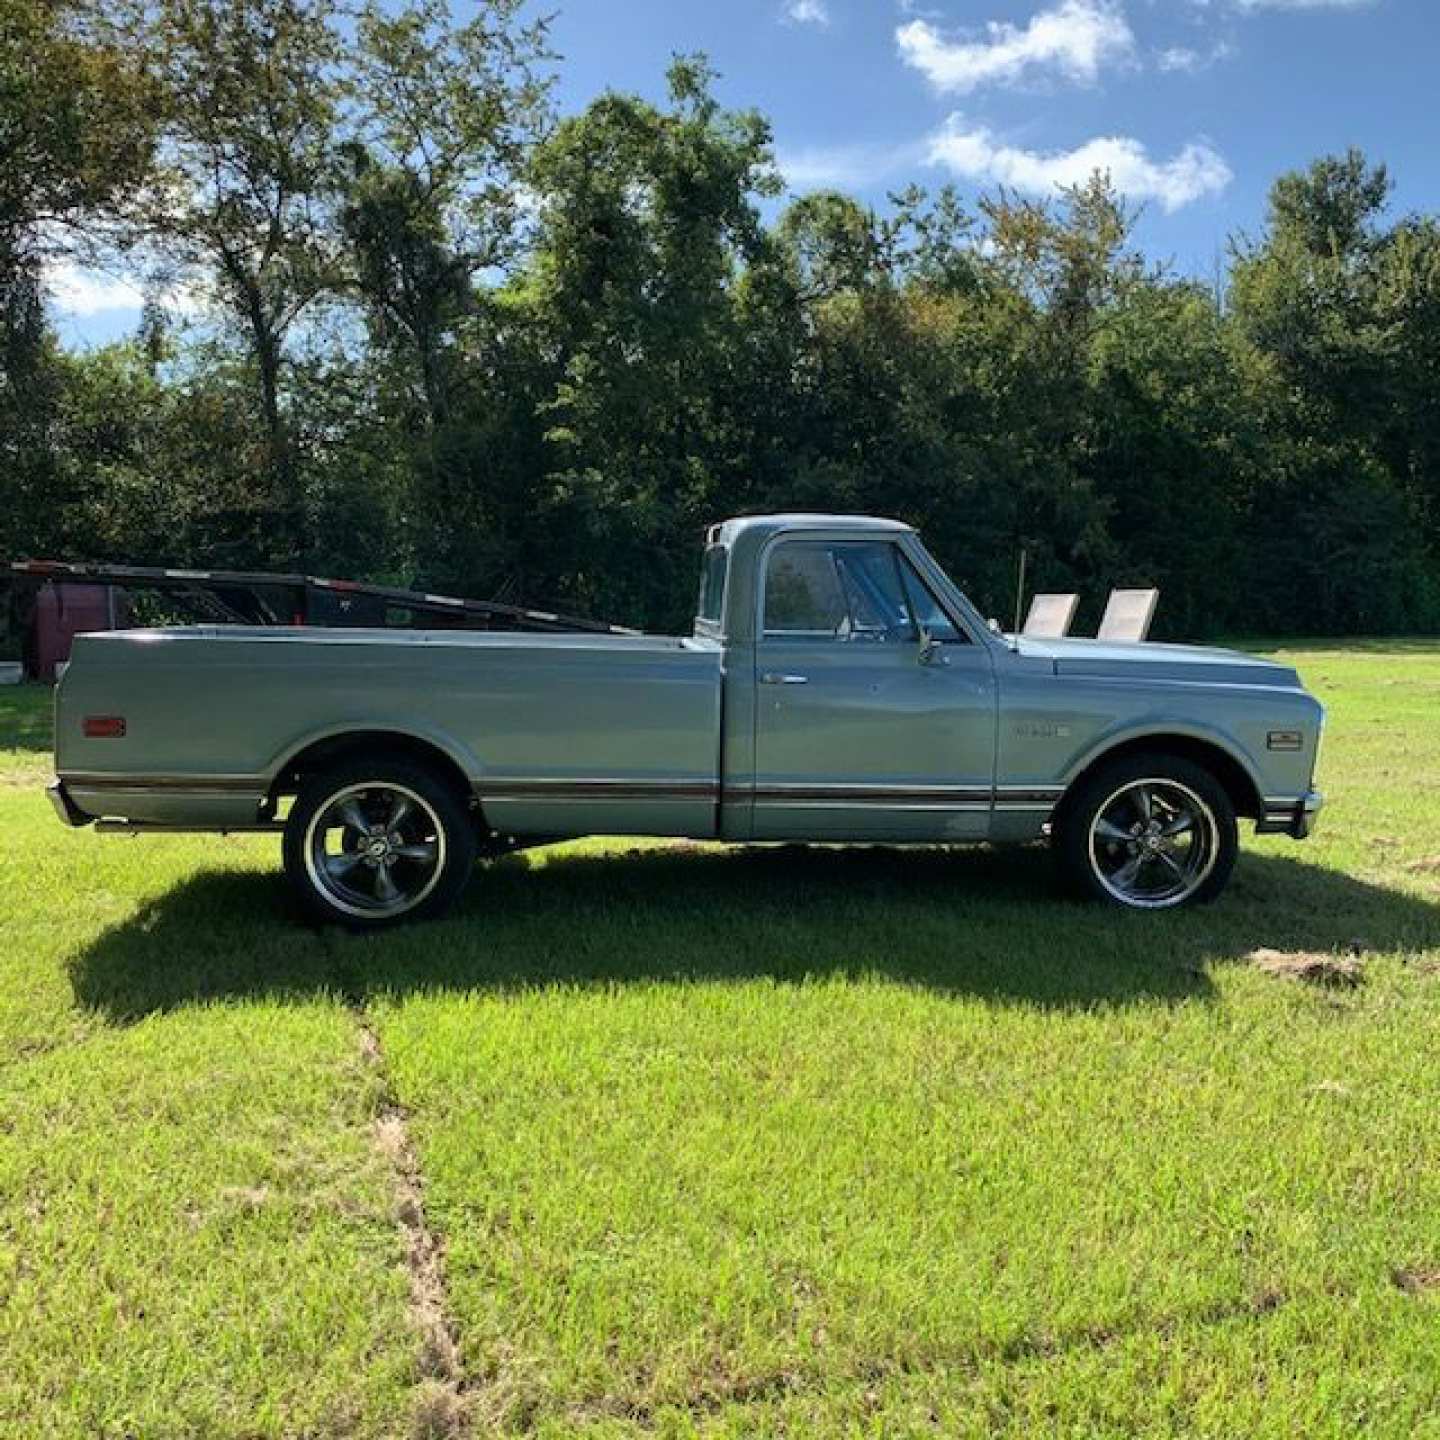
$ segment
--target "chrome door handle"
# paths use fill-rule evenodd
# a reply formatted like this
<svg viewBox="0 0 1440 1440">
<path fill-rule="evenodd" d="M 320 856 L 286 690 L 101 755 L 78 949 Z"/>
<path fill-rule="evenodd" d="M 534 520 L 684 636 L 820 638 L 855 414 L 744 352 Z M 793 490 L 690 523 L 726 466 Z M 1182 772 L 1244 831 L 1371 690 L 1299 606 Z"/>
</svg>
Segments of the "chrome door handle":
<svg viewBox="0 0 1440 1440">
<path fill-rule="evenodd" d="M 764 672 L 760 677 L 761 683 L 769 685 L 799 685 L 808 683 L 808 676 L 790 673 L 772 672 Z"/>
</svg>

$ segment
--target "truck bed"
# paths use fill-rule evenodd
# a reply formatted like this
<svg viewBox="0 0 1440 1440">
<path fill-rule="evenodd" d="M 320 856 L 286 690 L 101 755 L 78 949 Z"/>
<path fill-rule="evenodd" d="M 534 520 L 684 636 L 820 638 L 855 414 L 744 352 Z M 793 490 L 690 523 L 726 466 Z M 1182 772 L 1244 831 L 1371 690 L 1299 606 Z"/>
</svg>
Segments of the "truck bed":
<svg viewBox="0 0 1440 1440">
<path fill-rule="evenodd" d="M 493 828 L 519 835 L 609 832 L 707 836 L 715 834 L 720 733 L 721 646 L 681 637 L 223 626 L 111 632 L 78 637 L 76 659 L 57 694 L 57 768 L 71 798 L 86 813 L 160 825 L 201 816 L 212 825 L 253 823 L 278 778 L 310 747 L 357 728 L 404 737 L 440 751 L 469 780 Z M 124 736 L 92 739 L 84 734 L 84 718 L 95 715 L 123 717 Z"/>
</svg>

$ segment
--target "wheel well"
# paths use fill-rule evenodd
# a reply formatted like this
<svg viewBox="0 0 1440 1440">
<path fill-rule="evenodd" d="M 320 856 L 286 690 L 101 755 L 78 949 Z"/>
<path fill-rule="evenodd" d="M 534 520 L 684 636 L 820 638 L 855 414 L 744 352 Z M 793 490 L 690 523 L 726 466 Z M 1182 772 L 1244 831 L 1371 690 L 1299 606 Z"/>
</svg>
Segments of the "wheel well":
<svg viewBox="0 0 1440 1440">
<path fill-rule="evenodd" d="M 303 777 L 345 760 L 363 756 L 401 757 L 422 764 L 450 783 L 458 794 L 468 800 L 473 799 L 474 787 L 456 761 L 437 745 L 407 734 L 388 731 L 353 731 L 316 741 L 288 761 L 272 784 L 266 804 L 272 811 L 280 796 L 296 793 Z"/>
<path fill-rule="evenodd" d="M 1096 757 L 1070 781 L 1061 808 L 1081 783 L 1102 766 L 1122 757 L 1137 754 L 1161 754 L 1185 759 L 1208 770 L 1224 788 L 1238 816 L 1258 818 L 1263 814 L 1263 801 L 1255 784 L 1242 765 L 1218 745 L 1188 736 L 1163 734 L 1144 736 L 1119 743 Z"/>
</svg>

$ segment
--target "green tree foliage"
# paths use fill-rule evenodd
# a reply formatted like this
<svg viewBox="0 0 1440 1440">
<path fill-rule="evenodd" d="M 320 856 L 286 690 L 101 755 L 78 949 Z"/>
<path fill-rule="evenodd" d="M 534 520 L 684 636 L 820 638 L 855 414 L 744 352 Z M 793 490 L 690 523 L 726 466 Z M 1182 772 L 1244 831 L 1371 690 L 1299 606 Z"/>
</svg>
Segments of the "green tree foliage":
<svg viewBox="0 0 1440 1440">
<path fill-rule="evenodd" d="M 1433 225 L 1409 222 L 1387 229 L 1383 221 L 1391 183 L 1386 172 L 1353 151 L 1318 161 L 1306 172 L 1283 176 L 1273 187 L 1267 231 L 1258 243 L 1238 246 L 1231 286 L 1234 327 L 1251 352 L 1249 398 L 1268 439 L 1253 478 L 1248 514 L 1256 590 L 1296 628 L 1398 631 L 1437 623 L 1433 398 L 1418 392 L 1411 363 L 1434 343 L 1423 317 L 1435 318 L 1436 255 Z"/>
<path fill-rule="evenodd" d="M 84 6 L 48 0 L 0 0 L 0 551 L 64 538 L 59 519 L 67 501 L 51 431 L 63 384 L 57 353 L 44 318 L 44 263 L 88 244 L 113 218 L 115 206 L 147 173 L 154 139 L 152 110 L 155 93 L 136 57 L 107 41 Z"/>
<path fill-rule="evenodd" d="M 700 60 L 679 59 L 670 70 L 671 109 L 662 111 L 632 96 L 606 95 L 582 115 L 563 121 L 535 156 L 532 173 L 539 204 L 537 251 L 523 287 L 549 375 L 539 409 L 547 445 L 543 522 L 571 579 L 567 589 L 573 599 L 679 620 L 690 593 L 694 554 L 676 555 L 676 541 L 696 535 L 723 495 L 745 485 L 750 425 L 747 402 L 766 377 L 752 371 L 747 329 L 758 321 L 736 294 L 746 267 L 763 262 L 769 246 L 754 200 L 779 188 L 770 164 L 768 127 L 757 115 L 723 113 L 710 93 L 708 71 Z"/>
<path fill-rule="evenodd" d="M 913 521 L 979 604 L 1008 619 L 1022 549 L 1035 587 L 1081 589 L 1091 618 L 1111 584 L 1158 584 L 1161 634 L 1410 630 L 1440 625 L 1440 221 L 1389 213 L 1389 175 L 1354 152 L 1277 180 L 1262 231 L 1235 241 L 1225 287 L 1212 290 L 1143 262 L 1130 238 L 1133 218 L 1103 177 L 1048 199 L 902 191 L 879 213 L 833 191 L 782 199 L 764 118 L 720 106 L 703 59 L 677 58 L 663 103 L 612 93 L 556 123 L 550 113 L 546 35 L 516 0 L 482 0 L 460 20 L 442 0 L 340 7 L 337 0 L 137 0 L 103 13 L 3 0 L 8 30 L 54 52 L 43 64 L 0 69 L 0 135 L 25 135 L 23 173 L 0 176 L 0 237 L 21 236 L 0 276 L 0 471 L 9 549 L 191 564 L 289 564 L 487 596 L 548 601 L 655 628 L 686 624 L 702 526 L 725 515 L 768 509 L 868 510 Z M 68 234 L 129 246 L 140 262 L 163 256 L 215 304 L 188 323 L 149 303 L 134 341 L 73 355 L 59 349 L 44 319 L 41 242 L 65 254 Z"/>
<path fill-rule="evenodd" d="M 516 257 L 523 200 L 519 179 L 530 149 L 548 121 L 548 80 L 537 68 L 547 59 L 545 22 L 520 25 L 521 0 L 490 0 L 465 24 L 455 24 L 447 0 L 421 0 L 396 12 L 371 1 L 361 10 L 350 86 L 353 135 L 341 147 L 344 172 L 341 224 L 349 249 L 353 285 L 366 304 L 378 340 L 412 363 L 429 421 L 438 426 L 448 418 L 456 324 L 474 308 L 476 277 L 508 265 Z"/>
<path fill-rule="evenodd" d="M 118 33 L 150 57 L 162 98 L 159 172 L 135 197 L 132 212 L 137 237 L 167 255 L 183 275 L 202 279 L 242 340 L 255 381 L 265 444 L 263 472 L 271 483 L 264 548 L 275 558 L 293 562 L 310 548 L 285 390 L 288 336 L 305 311 L 333 287 L 336 270 L 334 229 L 328 222 L 333 205 L 332 136 L 339 118 L 341 43 L 333 0 L 133 0 Z"/>
<path fill-rule="evenodd" d="M 1391 387 L 1389 404 L 1380 418 L 1380 448 L 1384 461 L 1406 498 L 1407 507 L 1419 522 L 1429 557 L 1440 553 L 1440 225 L 1431 217 L 1405 219 L 1390 232 L 1376 299 L 1381 322 L 1392 337 Z"/>
<path fill-rule="evenodd" d="M 116 44 L 85 5 L 58 0 L 0 0 L 0 241 L 0 259 L 7 263 L 57 248 L 78 226 L 94 227 L 106 217 L 112 205 L 142 178 L 149 166 L 154 139 L 153 107 L 158 95 L 140 56 Z"/>
<path fill-rule="evenodd" d="M 1105 532 L 1113 551 L 1102 578 L 1114 584 L 1160 587 L 1171 633 L 1186 635 L 1243 630 L 1258 623 L 1249 612 L 1259 574 L 1250 574 L 1237 589 L 1237 572 L 1246 564 L 1248 483 L 1261 461 L 1256 418 L 1247 402 L 1242 364 L 1211 295 L 1194 286 L 1143 284 L 1129 286 L 1088 349 L 1085 470 L 1104 511 Z"/>
</svg>

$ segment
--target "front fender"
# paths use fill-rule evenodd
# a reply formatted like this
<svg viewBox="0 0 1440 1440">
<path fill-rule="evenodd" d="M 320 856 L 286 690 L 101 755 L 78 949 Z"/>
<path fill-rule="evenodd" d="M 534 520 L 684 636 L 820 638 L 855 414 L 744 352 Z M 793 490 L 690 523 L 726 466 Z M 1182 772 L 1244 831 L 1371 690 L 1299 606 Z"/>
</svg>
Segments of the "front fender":
<svg viewBox="0 0 1440 1440">
<path fill-rule="evenodd" d="M 1241 769 L 1258 799 L 1265 794 L 1262 769 L 1248 749 L 1233 736 L 1220 728 L 1174 717 L 1148 717 L 1142 721 L 1115 724 L 1071 755 L 1062 772 L 1061 782 L 1067 789 L 1080 775 L 1117 750 L 1151 741 L 1179 738 L 1219 751 Z"/>
<path fill-rule="evenodd" d="M 1256 685 L 1159 683 L 1102 676 L 1063 676 L 1034 663 L 1011 668 L 1002 689 L 997 750 L 997 781 L 1002 789 L 1063 791 L 1099 760 L 1118 749 L 1171 740 L 1220 758 L 1239 798 L 1249 802 L 1304 795 L 1310 789 L 1322 713 L 1320 705 L 1302 689 Z M 1300 749 L 1283 753 L 1270 747 L 1269 736 L 1278 729 L 1299 731 L 1305 738 Z M 1259 814 L 1259 804 L 1248 804 L 1244 808 Z"/>
</svg>

